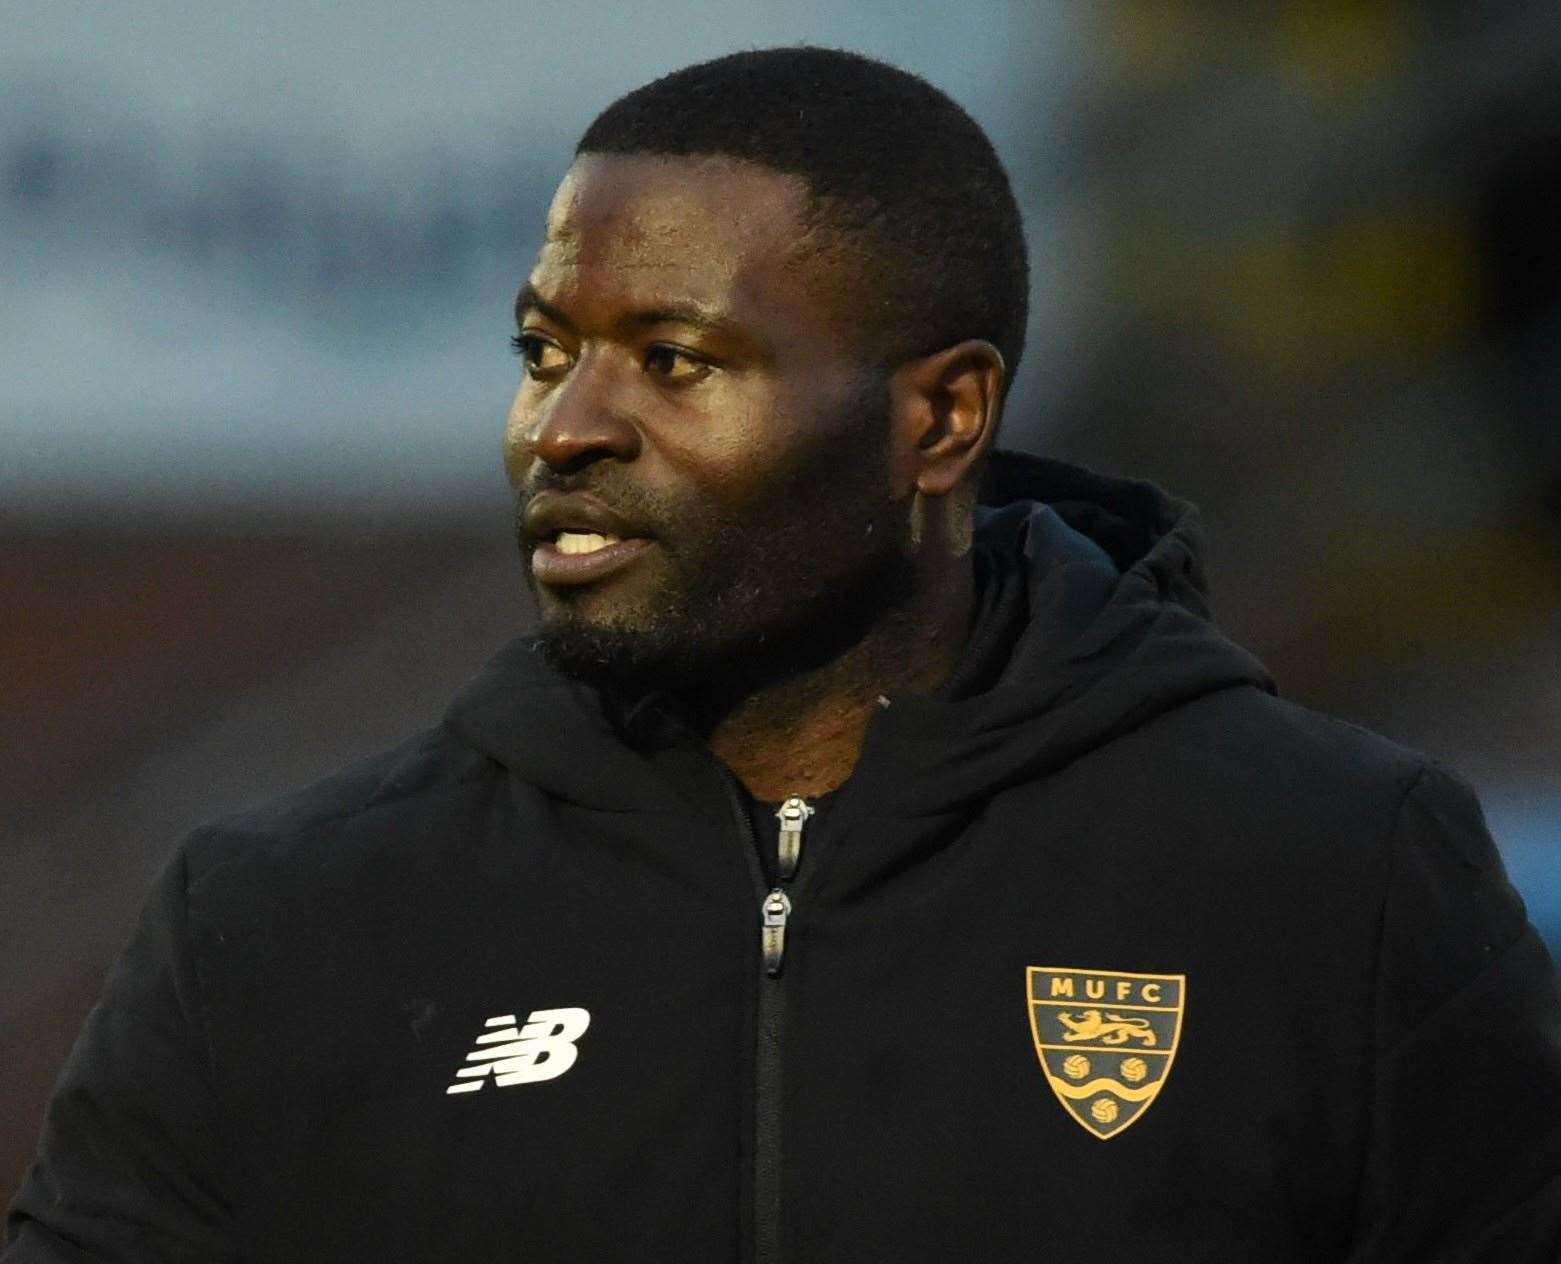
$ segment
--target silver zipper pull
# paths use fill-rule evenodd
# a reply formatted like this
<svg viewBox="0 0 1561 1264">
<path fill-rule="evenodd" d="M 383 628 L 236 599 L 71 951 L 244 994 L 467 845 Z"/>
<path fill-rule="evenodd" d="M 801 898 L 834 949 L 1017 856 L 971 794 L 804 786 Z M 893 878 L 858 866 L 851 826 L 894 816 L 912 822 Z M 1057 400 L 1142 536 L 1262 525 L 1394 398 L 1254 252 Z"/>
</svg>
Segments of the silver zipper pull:
<svg viewBox="0 0 1561 1264">
<path fill-rule="evenodd" d="M 783 801 L 776 814 L 780 824 L 778 851 L 778 877 L 781 882 L 789 881 L 795 874 L 800 858 L 803 830 L 808 819 L 816 812 L 803 798 L 792 796 Z"/>
<path fill-rule="evenodd" d="M 777 887 L 770 892 L 761 906 L 762 918 L 762 949 L 765 973 L 773 978 L 780 973 L 784 953 L 786 923 L 791 910 L 791 903 L 784 891 Z"/>
</svg>

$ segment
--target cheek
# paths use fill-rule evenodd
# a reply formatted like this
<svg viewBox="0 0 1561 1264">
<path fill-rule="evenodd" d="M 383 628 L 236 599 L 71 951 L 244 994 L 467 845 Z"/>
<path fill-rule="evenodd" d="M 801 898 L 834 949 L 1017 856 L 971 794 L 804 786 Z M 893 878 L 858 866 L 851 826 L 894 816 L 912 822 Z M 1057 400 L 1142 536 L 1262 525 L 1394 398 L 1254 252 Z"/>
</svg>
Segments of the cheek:
<svg viewBox="0 0 1561 1264">
<path fill-rule="evenodd" d="M 751 498 L 755 490 L 764 487 L 786 465 L 786 455 L 796 444 L 796 428 L 777 412 L 773 392 L 735 387 L 707 392 L 696 409 L 680 410 L 657 420 L 655 448 L 660 458 L 679 480 L 699 488 L 718 501 L 736 505 Z"/>
<path fill-rule="evenodd" d="M 503 464 L 506 475 L 511 484 L 518 485 L 529 467 L 531 457 L 530 446 L 526 438 L 530 423 L 528 415 L 523 409 L 521 391 L 517 392 L 507 414 L 502 443 Z"/>
</svg>

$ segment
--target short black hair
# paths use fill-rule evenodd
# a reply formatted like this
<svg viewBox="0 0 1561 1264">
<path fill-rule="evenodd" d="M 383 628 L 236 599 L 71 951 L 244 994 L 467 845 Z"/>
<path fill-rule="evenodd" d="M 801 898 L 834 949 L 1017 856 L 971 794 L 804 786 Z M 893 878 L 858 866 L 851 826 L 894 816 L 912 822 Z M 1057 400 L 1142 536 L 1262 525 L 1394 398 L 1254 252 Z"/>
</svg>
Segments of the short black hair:
<svg viewBox="0 0 1561 1264">
<path fill-rule="evenodd" d="M 872 293 L 864 297 L 861 314 L 885 361 L 894 364 L 973 337 L 991 341 L 1003 356 L 1010 382 L 1023 348 L 1028 306 L 1028 264 L 1022 219 L 1006 172 L 982 128 L 953 99 L 918 76 L 859 54 L 808 45 L 739 52 L 677 70 L 623 96 L 603 111 L 583 134 L 575 153 L 719 156 L 754 162 L 803 179 L 811 199 L 815 226 L 864 260 Z"/>
</svg>

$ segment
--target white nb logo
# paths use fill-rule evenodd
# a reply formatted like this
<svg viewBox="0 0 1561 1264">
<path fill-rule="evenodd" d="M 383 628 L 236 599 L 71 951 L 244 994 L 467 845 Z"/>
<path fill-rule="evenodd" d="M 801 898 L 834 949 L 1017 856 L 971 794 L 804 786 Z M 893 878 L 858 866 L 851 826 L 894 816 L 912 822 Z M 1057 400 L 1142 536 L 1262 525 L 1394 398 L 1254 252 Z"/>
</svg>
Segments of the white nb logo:
<svg viewBox="0 0 1561 1264">
<path fill-rule="evenodd" d="M 480 1090 L 491 1074 L 498 1087 L 543 1081 L 559 1077 L 573 1065 L 578 1055 L 577 1042 L 591 1022 L 588 1010 L 572 1007 L 531 1011 L 524 1026 L 517 1028 L 515 1014 L 498 1016 L 485 1020 L 486 1031 L 476 1039 L 477 1048 L 464 1059 L 469 1064 L 456 1071 L 456 1082 L 447 1087 L 447 1095 Z"/>
</svg>

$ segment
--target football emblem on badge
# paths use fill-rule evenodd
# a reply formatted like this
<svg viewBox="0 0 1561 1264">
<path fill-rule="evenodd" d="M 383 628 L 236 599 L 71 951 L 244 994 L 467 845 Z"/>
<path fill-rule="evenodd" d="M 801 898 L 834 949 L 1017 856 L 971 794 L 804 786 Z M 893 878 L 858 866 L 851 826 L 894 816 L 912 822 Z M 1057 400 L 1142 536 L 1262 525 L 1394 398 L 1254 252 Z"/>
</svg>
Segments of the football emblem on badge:
<svg viewBox="0 0 1561 1264">
<path fill-rule="evenodd" d="M 1073 968 L 1032 966 L 1027 968 L 1027 1009 L 1036 1053 L 1050 1087 L 1070 1116 L 1093 1136 L 1103 1140 L 1117 1135 L 1145 1113 L 1166 1082 L 1179 1044 L 1187 983 L 1184 975 L 1142 974 Z"/>
</svg>

